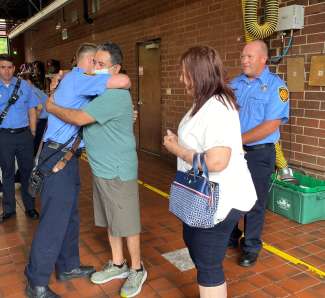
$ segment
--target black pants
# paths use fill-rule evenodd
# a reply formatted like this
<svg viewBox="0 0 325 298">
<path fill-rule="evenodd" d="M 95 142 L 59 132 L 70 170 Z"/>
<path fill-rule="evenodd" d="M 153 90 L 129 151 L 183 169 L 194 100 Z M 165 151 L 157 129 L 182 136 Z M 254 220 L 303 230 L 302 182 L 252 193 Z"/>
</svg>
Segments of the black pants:
<svg viewBox="0 0 325 298">
<path fill-rule="evenodd" d="M 261 235 L 262 233 L 264 223 L 265 211 L 267 203 L 268 192 L 270 185 L 270 178 L 275 166 L 275 147 L 268 147 L 253 151 L 248 151 L 245 156 L 253 181 L 257 195 L 257 201 L 253 207 L 244 217 L 244 237 L 241 241 L 241 247 L 244 252 L 250 252 L 259 253 L 262 247 Z M 241 234 L 241 232 L 236 224 L 231 236 L 231 241 L 237 241 Z"/>
<path fill-rule="evenodd" d="M 79 166 L 78 159 L 75 155 L 66 165 L 64 169 L 45 178 L 41 195 L 41 213 L 40 221 L 34 236 L 31 248 L 29 263 L 25 269 L 25 274 L 33 286 L 44 286 L 48 285 L 51 274 L 56 267 L 57 273 L 68 272 L 80 266 L 79 249 L 79 224 L 78 201 L 80 187 Z M 59 159 L 65 154 L 59 151 L 44 164 L 41 169 L 44 173 L 48 173 Z M 46 157 L 57 150 L 49 148 L 45 143 L 40 158 L 40 163 Z"/>
<path fill-rule="evenodd" d="M 3 196 L 3 212 L 7 213 L 16 212 L 15 189 L 15 157 L 17 160 L 20 171 L 21 189 L 22 199 L 24 204 L 25 210 L 29 210 L 34 209 L 35 205 L 34 200 L 28 193 L 28 182 L 33 166 L 33 138 L 29 129 L 27 129 L 20 133 L 13 134 L 5 131 L 0 131 L 0 165 L 2 172 Z"/>
</svg>

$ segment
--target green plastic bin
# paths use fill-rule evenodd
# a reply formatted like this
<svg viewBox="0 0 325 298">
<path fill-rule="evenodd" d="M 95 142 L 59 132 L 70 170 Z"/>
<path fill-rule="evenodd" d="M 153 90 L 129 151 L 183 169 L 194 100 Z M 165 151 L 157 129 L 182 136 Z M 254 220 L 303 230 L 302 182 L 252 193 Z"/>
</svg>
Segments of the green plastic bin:
<svg viewBox="0 0 325 298">
<path fill-rule="evenodd" d="M 299 182 L 298 186 L 289 182 L 281 181 L 275 178 L 275 174 L 272 175 L 272 186 L 269 193 L 267 208 L 276 213 L 302 224 L 305 224 L 320 220 L 325 220 L 325 181 L 321 180 L 302 174 L 298 172 L 294 172 L 294 176 Z"/>
</svg>

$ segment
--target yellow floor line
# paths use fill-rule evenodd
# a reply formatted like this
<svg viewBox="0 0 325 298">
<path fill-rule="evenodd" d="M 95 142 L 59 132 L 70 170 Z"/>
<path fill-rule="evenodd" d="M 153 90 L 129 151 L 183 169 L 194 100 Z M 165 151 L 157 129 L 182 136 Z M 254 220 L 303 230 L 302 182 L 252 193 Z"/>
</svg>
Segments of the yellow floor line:
<svg viewBox="0 0 325 298">
<path fill-rule="evenodd" d="M 280 250 L 275 247 L 263 242 L 263 248 L 269 252 L 280 257 L 285 260 L 296 265 L 302 265 L 312 272 L 320 276 L 320 278 L 325 278 L 325 272 L 301 260 L 284 252 Z M 154 192 L 167 199 L 169 198 L 169 194 L 160 190 L 159 189 L 144 182 L 138 179 L 138 183 L 144 187 Z M 81 157 L 84 161 L 87 161 L 87 157 L 84 153 Z"/>
<path fill-rule="evenodd" d="M 147 184 L 140 180 L 138 180 L 138 183 L 144 187 L 147 188 L 152 191 L 158 194 L 167 199 L 168 199 L 169 195 L 169 194 L 166 193 L 148 184 Z"/>
<path fill-rule="evenodd" d="M 303 261 L 284 252 L 280 250 L 275 247 L 263 242 L 263 248 L 268 251 L 296 265 L 301 265 L 305 266 L 309 270 L 320 276 L 320 278 L 325 278 L 325 272 Z"/>
</svg>

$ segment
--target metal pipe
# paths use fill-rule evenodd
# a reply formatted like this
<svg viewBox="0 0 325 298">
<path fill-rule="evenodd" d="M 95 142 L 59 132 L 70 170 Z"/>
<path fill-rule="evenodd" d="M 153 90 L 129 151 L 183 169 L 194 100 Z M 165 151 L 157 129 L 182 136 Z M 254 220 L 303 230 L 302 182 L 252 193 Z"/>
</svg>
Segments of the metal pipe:
<svg viewBox="0 0 325 298">
<path fill-rule="evenodd" d="M 8 35 L 9 39 L 12 39 L 22 33 L 36 24 L 45 18 L 49 16 L 59 9 L 67 4 L 73 0 L 56 0 L 50 4 L 36 14 L 25 22 L 19 25 L 11 31 Z"/>
</svg>

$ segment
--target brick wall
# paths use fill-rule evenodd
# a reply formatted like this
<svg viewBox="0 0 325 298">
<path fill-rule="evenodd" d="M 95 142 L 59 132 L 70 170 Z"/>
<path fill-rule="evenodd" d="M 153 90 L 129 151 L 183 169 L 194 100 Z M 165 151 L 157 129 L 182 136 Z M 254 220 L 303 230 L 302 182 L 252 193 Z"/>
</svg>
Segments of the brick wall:
<svg viewBox="0 0 325 298">
<path fill-rule="evenodd" d="M 125 67 L 132 80 L 133 85 L 132 90 L 134 101 L 137 96 L 137 68 L 136 43 L 157 38 L 161 40 L 162 136 L 168 127 L 176 131 L 179 120 L 191 104 L 178 80 L 178 60 L 180 56 L 187 48 L 196 44 L 207 44 L 217 48 L 228 70 L 228 75 L 232 77 L 240 72 L 240 51 L 244 43 L 241 7 L 241 0 L 141 0 L 122 0 L 118 1 L 101 0 L 100 11 L 92 16 L 94 24 L 86 24 L 82 17 L 81 1 L 74 1 L 62 10 L 25 33 L 25 47 L 27 59 L 31 61 L 36 59 L 45 61 L 50 58 L 59 59 L 64 67 L 68 67 L 75 50 L 80 43 L 85 41 L 99 43 L 109 40 L 116 42 L 121 46 L 125 56 Z M 317 175 L 325 177 L 325 119 L 325 87 L 319 88 L 311 88 L 306 84 L 306 92 L 291 93 L 292 103 L 292 117 L 291 124 L 283 127 L 283 143 L 286 155 L 291 163 L 300 166 Z M 305 28 L 294 33 L 293 49 L 289 51 L 289 55 L 304 55 L 306 63 L 307 81 L 311 54 L 318 54 L 323 50 L 325 37 L 325 1 L 308 0 L 304 1 L 281 1 L 281 5 L 300 4 L 306 5 Z M 59 20 L 68 30 L 69 39 L 62 41 L 59 31 L 55 30 L 55 25 Z M 273 69 L 285 77 L 286 59 Z M 277 46 L 279 42 L 275 33 L 270 40 L 271 51 Z M 70 17 L 72 10 L 78 10 L 79 19 L 72 23 Z M 172 95 L 166 95 L 167 87 L 172 89 Z"/>
<path fill-rule="evenodd" d="M 298 0 L 296 1 L 281 1 L 281 6 L 296 4 L 305 6 L 304 28 L 301 30 L 295 30 L 292 47 L 288 53 L 288 57 L 303 57 L 305 64 L 305 92 L 291 92 L 291 112 L 290 123 L 282 128 L 282 143 L 286 156 L 291 164 L 297 167 L 302 168 L 309 173 L 324 178 L 325 176 L 325 87 L 308 86 L 311 56 L 316 55 L 325 54 L 325 0 Z M 287 59 L 285 58 L 275 67 L 271 68 L 275 71 L 286 80 Z M 277 48 L 282 44 L 278 34 L 274 34 L 269 40 L 271 53 L 275 54 Z M 286 38 L 286 45 L 289 39 L 290 38 Z"/>
</svg>

